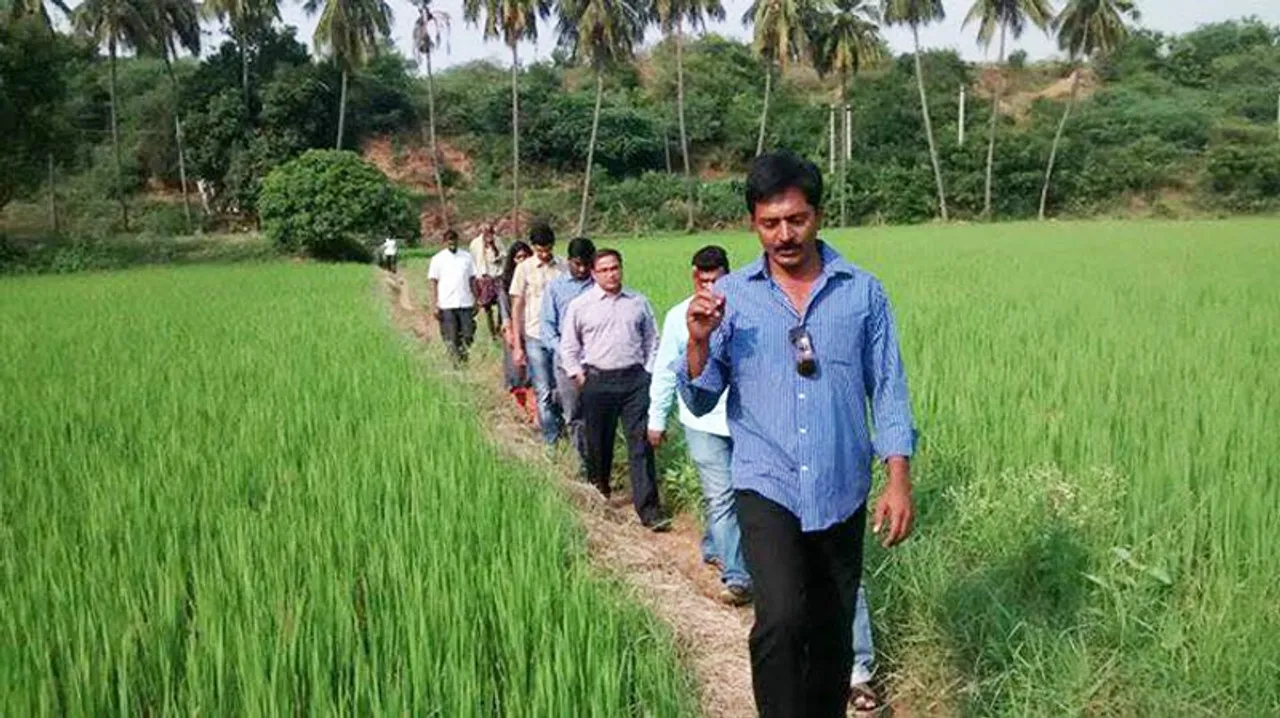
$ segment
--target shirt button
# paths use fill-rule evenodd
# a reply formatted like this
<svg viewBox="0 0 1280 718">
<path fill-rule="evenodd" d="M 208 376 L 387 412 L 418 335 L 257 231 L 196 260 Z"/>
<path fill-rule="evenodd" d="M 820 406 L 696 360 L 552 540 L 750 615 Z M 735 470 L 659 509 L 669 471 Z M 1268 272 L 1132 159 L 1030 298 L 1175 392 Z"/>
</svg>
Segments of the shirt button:
<svg viewBox="0 0 1280 718">
<path fill-rule="evenodd" d="M 804 400 L 805 398 L 805 394 L 801 393 L 797 395 L 800 400 Z"/>
<path fill-rule="evenodd" d="M 809 471 L 809 468 L 806 464 L 805 466 L 801 466 L 801 471 L 804 472 L 805 472 Z"/>
<path fill-rule="evenodd" d="M 799 433 L 803 435 L 806 434 L 807 434 L 807 428 L 800 428 L 799 431 Z"/>
</svg>

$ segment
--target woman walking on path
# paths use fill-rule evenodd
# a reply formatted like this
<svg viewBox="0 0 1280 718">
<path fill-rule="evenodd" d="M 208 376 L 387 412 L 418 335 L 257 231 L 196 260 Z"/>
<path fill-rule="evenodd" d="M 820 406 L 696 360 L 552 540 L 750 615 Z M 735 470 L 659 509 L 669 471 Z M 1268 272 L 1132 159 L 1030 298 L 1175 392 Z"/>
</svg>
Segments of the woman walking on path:
<svg viewBox="0 0 1280 718">
<path fill-rule="evenodd" d="M 525 241 L 515 241 L 507 251 L 503 263 L 501 276 L 498 283 L 496 300 L 503 341 L 503 368 L 505 387 L 519 405 L 528 415 L 531 421 L 536 422 L 536 402 L 532 401 L 529 392 L 530 383 L 525 371 L 516 365 L 513 359 L 514 342 L 521 340 L 512 323 L 509 288 L 517 265 L 532 255 L 532 249 Z"/>
</svg>

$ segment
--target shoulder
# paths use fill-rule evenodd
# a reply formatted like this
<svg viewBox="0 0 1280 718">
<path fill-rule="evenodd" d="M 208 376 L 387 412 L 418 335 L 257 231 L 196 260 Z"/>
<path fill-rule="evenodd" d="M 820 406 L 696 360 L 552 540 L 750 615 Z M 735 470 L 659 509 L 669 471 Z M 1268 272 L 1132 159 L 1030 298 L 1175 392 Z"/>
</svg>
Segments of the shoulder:
<svg viewBox="0 0 1280 718">
<path fill-rule="evenodd" d="M 664 317 L 664 325 L 668 325 L 677 322 L 684 323 L 688 312 L 688 308 L 693 298 L 694 297 L 690 296 L 680 302 L 667 311 Z"/>
</svg>

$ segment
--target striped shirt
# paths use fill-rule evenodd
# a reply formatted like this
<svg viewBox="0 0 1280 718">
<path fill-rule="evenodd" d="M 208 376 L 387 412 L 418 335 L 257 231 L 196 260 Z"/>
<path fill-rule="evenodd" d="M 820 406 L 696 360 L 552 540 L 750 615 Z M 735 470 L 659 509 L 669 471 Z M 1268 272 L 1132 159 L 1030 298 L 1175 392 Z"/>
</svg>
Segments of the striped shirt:
<svg viewBox="0 0 1280 718">
<path fill-rule="evenodd" d="M 916 440 L 905 376 L 889 302 L 879 281 L 819 242 L 823 266 L 803 315 L 797 313 L 780 287 L 770 277 L 763 258 L 719 280 L 715 289 L 726 298 L 725 318 L 710 339 L 710 355 L 702 375 L 691 381 L 684 355 L 673 364 L 682 398 L 695 416 L 710 412 L 727 388 L 729 428 L 735 442 L 731 469 L 734 489 L 754 491 L 794 513 L 804 531 L 820 531 L 846 519 L 865 503 L 870 488 L 872 452 L 883 458 L 912 455 Z M 819 370 L 811 377 L 800 377 L 788 333 L 803 324 L 811 338 Z M 871 437 L 867 413 L 875 426 L 875 438 Z"/>
<path fill-rule="evenodd" d="M 561 331 L 561 325 L 565 317 L 569 303 L 593 285 L 593 281 L 589 276 L 581 280 L 574 279 L 571 274 L 565 274 L 551 281 L 544 289 L 541 310 L 540 340 L 553 349 L 559 346 Z"/>
</svg>

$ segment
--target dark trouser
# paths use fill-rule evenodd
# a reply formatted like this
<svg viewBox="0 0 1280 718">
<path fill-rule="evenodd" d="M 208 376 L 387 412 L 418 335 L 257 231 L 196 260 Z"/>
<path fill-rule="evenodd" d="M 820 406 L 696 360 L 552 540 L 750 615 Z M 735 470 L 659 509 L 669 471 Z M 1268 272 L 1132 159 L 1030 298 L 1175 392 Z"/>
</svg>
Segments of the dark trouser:
<svg viewBox="0 0 1280 718">
<path fill-rule="evenodd" d="M 610 480 L 615 434 L 619 418 L 622 420 L 628 447 L 633 504 L 638 515 L 646 526 L 661 518 L 653 451 L 647 440 L 647 420 L 650 376 L 640 365 L 626 369 L 604 371 L 587 368 L 587 378 L 580 397 L 585 436 L 588 479 L 607 497 L 610 493 Z"/>
<path fill-rule="evenodd" d="M 846 713 L 854 655 L 849 635 L 861 570 L 866 507 L 842 522 L 819 532 L 802 532 L 798 518 L 778 504 L 755 492 L 738 490 L 735 499 L 746 561 L 753 581 L 755 620 L 750 636 L 753 685 L 757 708 L 762 718 L 842 718 Z"/>
<path fill-rule="evenodd" d="M 581 463 L 580 468 L 585 476 L 587 463 L 586 442 L 584 428 L 581 392 L 575 383 L 565 372 L 557 356 L 554 362 L 554 368 L 556 391 L 562 409 L 566 433 L 577 453 Z"/>
<path fill-rule="evenodd" d="M 469 348 L 473 342 L 475 331 L 474 308 L 467 307 L 455 309 L 442 309 L 440 319 L 441 333 L 448 351 L 455 361 L 466 361 Z"/>
</svg>

